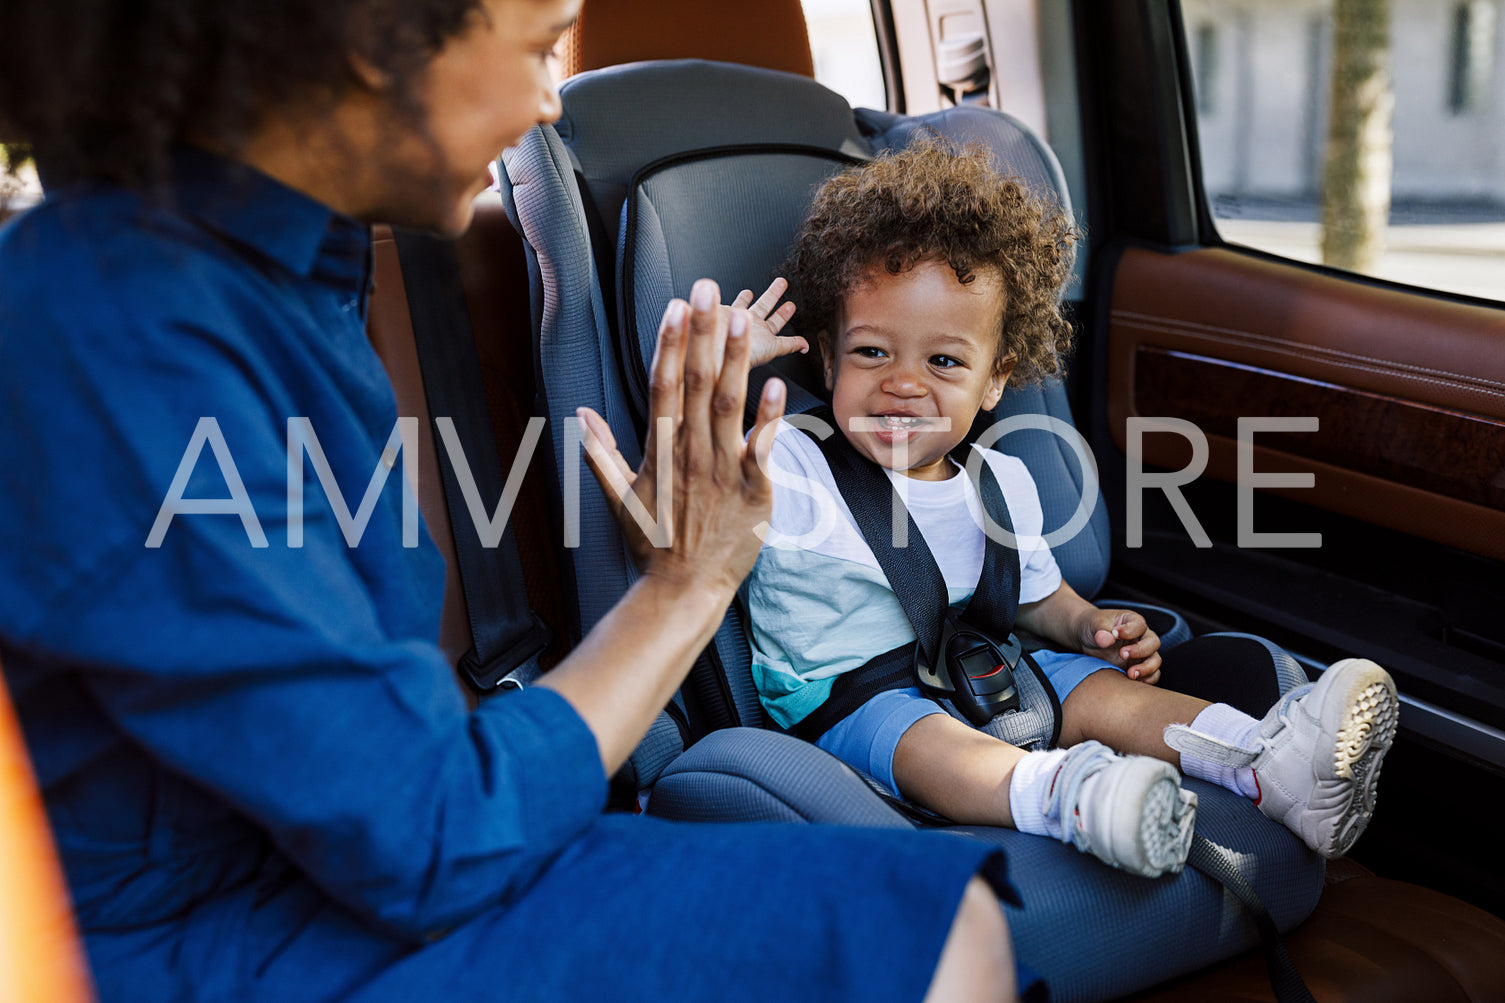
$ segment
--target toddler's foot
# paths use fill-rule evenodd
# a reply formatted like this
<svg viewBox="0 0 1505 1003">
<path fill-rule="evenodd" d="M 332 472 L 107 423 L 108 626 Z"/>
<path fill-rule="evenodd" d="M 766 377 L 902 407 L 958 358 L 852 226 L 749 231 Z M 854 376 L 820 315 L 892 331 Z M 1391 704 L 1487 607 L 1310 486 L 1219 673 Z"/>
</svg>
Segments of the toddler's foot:
<svg viewBox="0 0 1505 1003">
<path fill-rule="evenodd" d="M 1045 790 L 1041 808 L 1045 817 L 1059 822 L 1063 840 L 1113 866 L 1146 877 L 1156 877 L 1168 871 L 1178 872 L 1183 868 L 1192 837 L 1197 796 L 1180 788 L 1180 774 L 1166 762 L 1143 756 L 1121 756 L 1097 742 L 1089 741 L 1070 748 Z"/>
<path fill-rule="evenodd" d="M 1265 715 L 1254 738 L 1255 748 L 1242 749 L 1215 742 L 1178 724 L 1166 729 L 1166 741 L 1171 747 L 1233 768 L 1251 767 L 1258 786 L 1256 803 L 1264 815 L 1283 823 L 1324 858 L 1343 856 L 1363 832 L 1373 813 L 1381 761 L 1393 741 L 1398 718 L 1398 702 L 1394 682 L 1384 669 L 1367 659 L 1347 659 L 1330 666 L 1317 681 L 1291 690 Z"/>
</svg>

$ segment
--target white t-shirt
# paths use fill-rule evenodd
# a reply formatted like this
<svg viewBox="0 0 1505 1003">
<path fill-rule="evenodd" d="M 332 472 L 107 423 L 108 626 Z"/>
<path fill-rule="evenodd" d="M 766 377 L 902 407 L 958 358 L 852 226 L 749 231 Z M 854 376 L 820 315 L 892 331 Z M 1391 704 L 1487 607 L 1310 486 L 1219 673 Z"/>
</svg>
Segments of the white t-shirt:
<svg viewBox="0 0 1505 1003">
<path fill-rule="evenodd" d="M 863 665 L 873 657 L 916 638 L 873 553 L 859 532 L 818 445 L 802 432 L 782 422 L 768 458 L 775 489 L 773 511 L 765 531 L 763 549 L 749 579 L 747 594 L 752 629 L 753 675 L 764 706 L 776 722 L 789 728 L 827 700 L 834 677 Z M 959 469 L 945 481 L 916 480 L 887 470 L 942 572 L 953 607 L 971 597 L 981 572 L 986 542 L 981 501 L 969 477 Z M 1014 529 L 1021 567 L 1020 604 L 1043 600 L 1061 586 L 1061 574 L 1042 536 L 1043 515 L 1033 481 L 1023 461 L 991 449 L 981 450 L 1002 489 Z"/>
</svg>

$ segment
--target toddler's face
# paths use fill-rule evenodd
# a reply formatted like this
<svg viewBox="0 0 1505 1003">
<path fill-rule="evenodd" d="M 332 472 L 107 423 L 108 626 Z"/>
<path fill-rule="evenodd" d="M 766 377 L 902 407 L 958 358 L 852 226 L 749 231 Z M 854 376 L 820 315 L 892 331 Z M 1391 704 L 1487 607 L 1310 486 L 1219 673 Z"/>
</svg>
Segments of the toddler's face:
<svg viewBox="0 0 1505 1003">
<path fill-rule="evenodd" d="M 994 367 L 1004 301 L 1001 280 L 994 274 L 979 272 L 970 284 L 960 284 L 950 266 L 942 261 L 926 261 L 895 277 L 878 265 L 850 292 L 836 321 L 832 358 L 826 359 L 826 378 L 839 428 L 859 452 L 883 466 L 919 479 L 942 480 L 954 473 L 945 456 L 962 441 L 979 409 L 991 409 L 999 400 L 1013 360 L 999 372 Z"/>
</svg>

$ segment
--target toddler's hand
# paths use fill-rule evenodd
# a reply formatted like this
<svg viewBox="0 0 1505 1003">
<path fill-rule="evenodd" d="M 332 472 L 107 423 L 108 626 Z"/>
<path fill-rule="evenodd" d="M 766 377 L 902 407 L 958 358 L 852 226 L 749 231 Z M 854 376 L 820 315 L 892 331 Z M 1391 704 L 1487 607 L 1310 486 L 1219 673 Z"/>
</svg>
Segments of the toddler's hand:
<svg viewBox="0 0 1505 1003">
<path fill-rule="evenodd" d="M 1157 634 L 1149 628 L 1142 615 L 1128 610 L 1106 610 L 1094 609 L 1083 631 L 1087 638 L 1083 646 L 1084 653 L 1093 655 L 1125 669 L 1129 678 L 1152 685 L 1159 681 L 1161 658 L 1158 652 L 1160 640 Z"/>
<path fill-rule="evenodd" d="M 792 301 L 777 305 L 788 288 L 788 283 L 783 277 L 775 279 L 755 302 L 751 290 L 742 290 L 730 306 L 721 306 L 724 314 L 734 309 L 747 309 L 749 322 L 748 332 L 750 355 L 749 366 L 755 367 L 796 351 L 807 352 L 810 346 L 803 336 L 780 337 L 779 333 L 795 313 L 796 306 Z"/>
</svg>

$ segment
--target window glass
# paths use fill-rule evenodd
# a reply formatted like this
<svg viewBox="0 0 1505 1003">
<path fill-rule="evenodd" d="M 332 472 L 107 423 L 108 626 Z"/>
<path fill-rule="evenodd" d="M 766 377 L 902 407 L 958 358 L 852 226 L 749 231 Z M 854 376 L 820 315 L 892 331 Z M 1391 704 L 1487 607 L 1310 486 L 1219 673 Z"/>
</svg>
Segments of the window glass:
<svg viewBox="0 0 1505 1003">
<path fill-rule="evenodd" d="M 1204 185 L 1219 234 L 1226 240 L 1304 261 L 1318 262 L 1390 280 L 1488 298 L 1505 299 L 1505 25 L 1500 0 L 1183 0 L 1182 9 L 1193 76 Z"/>
<path fill-rule="evenodd" d="M 854 107 L 885 108 L 887 100 L 870 0 L 801 0 L 809 32 L 816 79 L 825 86 L 841 94 Z"/>
</svg>

